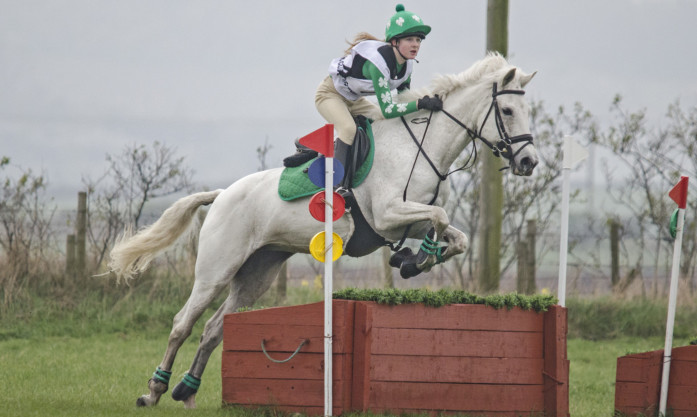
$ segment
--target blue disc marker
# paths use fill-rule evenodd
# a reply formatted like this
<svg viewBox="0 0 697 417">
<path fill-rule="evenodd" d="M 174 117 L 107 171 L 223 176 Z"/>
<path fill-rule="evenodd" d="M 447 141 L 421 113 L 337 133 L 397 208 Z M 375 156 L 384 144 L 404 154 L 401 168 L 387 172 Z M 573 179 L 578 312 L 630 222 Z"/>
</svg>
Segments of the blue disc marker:
<svg viewBox="0 0 697 417">
<path fill-rule="evenodd" d="M 310 166 L 308 170 L 308 176 L 313 184 L 321 188 L 325 188 L 325 157 L 319 157 Z M 333 177 L 334 186 L 340 183 L 344 175 L 344 167 L 337 159 L 333 159 L 334 162 Z"/>
</svg>

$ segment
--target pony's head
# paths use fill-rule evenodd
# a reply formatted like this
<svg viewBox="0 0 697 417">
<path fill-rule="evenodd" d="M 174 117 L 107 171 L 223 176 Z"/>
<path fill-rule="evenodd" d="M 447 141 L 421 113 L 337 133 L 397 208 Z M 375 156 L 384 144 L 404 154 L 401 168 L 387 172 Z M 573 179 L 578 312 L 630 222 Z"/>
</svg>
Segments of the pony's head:
<svg viewBox="0 0 697 417">
<path fill-rule="evenodd" d="M 445 96 L 457 97 L 459 91 L 472 97 L 468 102 L 470 116 L 471 130 L 498 155 L 508 160 L 510 167 L 515 175 L 530 176 L 539 160 L 533 144 L 529 126 L 530 116 L 530 105 L 524 98 L 524 88 L 536 74 L 526 74 L 516 67 L 512 66 L 498 53 L 491 53 L 461 74 L 440 77 L 435 83 L 433 93 Z M 444 108 L 448 108 L 447 103 Z"/>
</svg>

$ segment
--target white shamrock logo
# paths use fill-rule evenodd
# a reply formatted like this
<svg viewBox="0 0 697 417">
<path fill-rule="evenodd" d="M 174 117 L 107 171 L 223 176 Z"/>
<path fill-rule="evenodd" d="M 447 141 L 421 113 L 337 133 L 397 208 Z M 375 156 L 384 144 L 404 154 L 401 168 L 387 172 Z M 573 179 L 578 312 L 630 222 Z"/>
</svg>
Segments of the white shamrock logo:
<svg viewBox="0 0 697 417">
<path fill-rule="evenodd" d="M 389 106 L 385 108 L 385 113 L 390 114 L 391 114 L 394 106 L 394 104 L 390 104 Z"/>
<path fill-rule="evenodd" d="M 392 101 L 392 96 L 390 92 L 386 92 L 382 94 L 380 98 L 383 103 L 391 103 Z"/>
<path fill-rule="evenodd" d="M 388 80 L 384 77 L 380 77 L 378 81 L 379 85 L 379 87 L 383 88 L 387 88 L 389 84 Z"/>
<path fill-rule="evenodd" d="M 407 110 L 407 103 L 399 103 L 398 105 L 397 103 L 397 108 L 398 112 L 406 112 Z"/>
<path fill-rule="evenodd" d="M 405 20 L 401 17 L 399 17 L 395 22 L 397 25 L 401 27 L 403 25 L 404 21 Z"/>
<path fill-rule="evenodd" d="M 416 15 L 412 15 L 412 18 L 416 21 L 420 23 L 421 21 L 420 17 Z"/>
</svg>

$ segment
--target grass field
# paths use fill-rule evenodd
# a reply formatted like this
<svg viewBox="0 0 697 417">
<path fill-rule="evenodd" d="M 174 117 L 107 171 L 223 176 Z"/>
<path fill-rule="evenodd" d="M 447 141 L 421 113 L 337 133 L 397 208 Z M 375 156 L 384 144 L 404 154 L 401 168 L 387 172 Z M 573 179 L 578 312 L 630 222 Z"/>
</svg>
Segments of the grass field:
<svg viewBox="0 0 697 417">
<path fill-rule="evenodd" d="M 116 303 L 108 297 L 85 296 L 70 309 L 40 297 L 31 304 L 18 304 L 16 309 L 0 317 L 0 399 L 4 400 L 0 410 L 0 417 L 53 416 L 87 417 L 124 416 L 191 416 L 276 417 L 272 410 L 251 412 L 239 409 L 221 407 L 221 348 L 215 351 L 207 367 L 197 399 L 198 410 L 184 410 L 182 403 L 172 401 L 169 391 L 155 408 L 142 409 L 135 406 L 136 399 L 147 392 L 147 382 L 164 354 L 172 318 L 183 302 L 173 294 L 151 299 L 147 291 L 135 291 Z M 569 327 L 568 356 L 570 360 L 570 412 L 573 417 L 609 417 L 613 416 L 616 358 L 625 354 L 662 349 L 666 306 L 662 301 L 626 301 L 607 297 L 589 300 L 569 299 Z M 697 336 L 697 303 L 682 303 L 678 310 L 674 346 L 684 345 Z M 193 359 L 204 322 L 214 311 L 208 310 L 180 351 L 174 366 L 171 386 L 179 382 Z M 292 305 L 321 300 L 321 291 L 308 286 L 293 289 L 287 302 Z M 273 297 L 267 296 L 258 305 L 273 305 Z"/>
<path fill-rule="evenodd" d="M 2 384 L 3 405 L 0 409 L 0 416 L 17 417 L 33 416 L 40 417 L 54 416 L 87 417 L 118 416 L 249 416 L 262 414 L 221 407 L 220 349 L 216 350 L 204 375 L 201 389 L 197 397 L 198 410 L 184 410 L 181 403 L 172 401 L 167 392 L 157 407 L 150 409 L 135 408 L 135 400 L 146 391 L 147 381 L 160 359 L 166 344 L 167 335 L 149 336 L 141 332 L 129 334 L 112 334 L 83 337 L 54 337 L 7 340 L 0 342 L 0 380 Z M 568 354 L 571 363 L 570 382 L 570 414 L 575 417 L 613 416 L 616 357 L 629 353 L 663 348 L 661 338 L 618 338 L 610 341 L 591 341 L 579 339 L 569 339 Z M 173 381 L 178 382 L 188 367 L 197 347 L 196 338 L 192 336 L 179 353 L 173 374 Z M 676 340 L 676 345 L 685 344 L 686 340 Z"/>
</svg>

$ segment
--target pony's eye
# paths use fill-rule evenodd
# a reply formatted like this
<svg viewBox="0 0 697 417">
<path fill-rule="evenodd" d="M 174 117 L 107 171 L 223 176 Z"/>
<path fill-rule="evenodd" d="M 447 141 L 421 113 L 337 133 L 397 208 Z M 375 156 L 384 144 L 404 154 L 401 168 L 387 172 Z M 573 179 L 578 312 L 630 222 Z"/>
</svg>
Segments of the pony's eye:
<svg viewBox="0 0 697 417">
<path fill-rule="evenodd" d="M 511 108 L 505 107 L 502 109 L 502 113 L 507 116 L 512 116 L 513 114 L 513 112 Z"/>
</svg>

